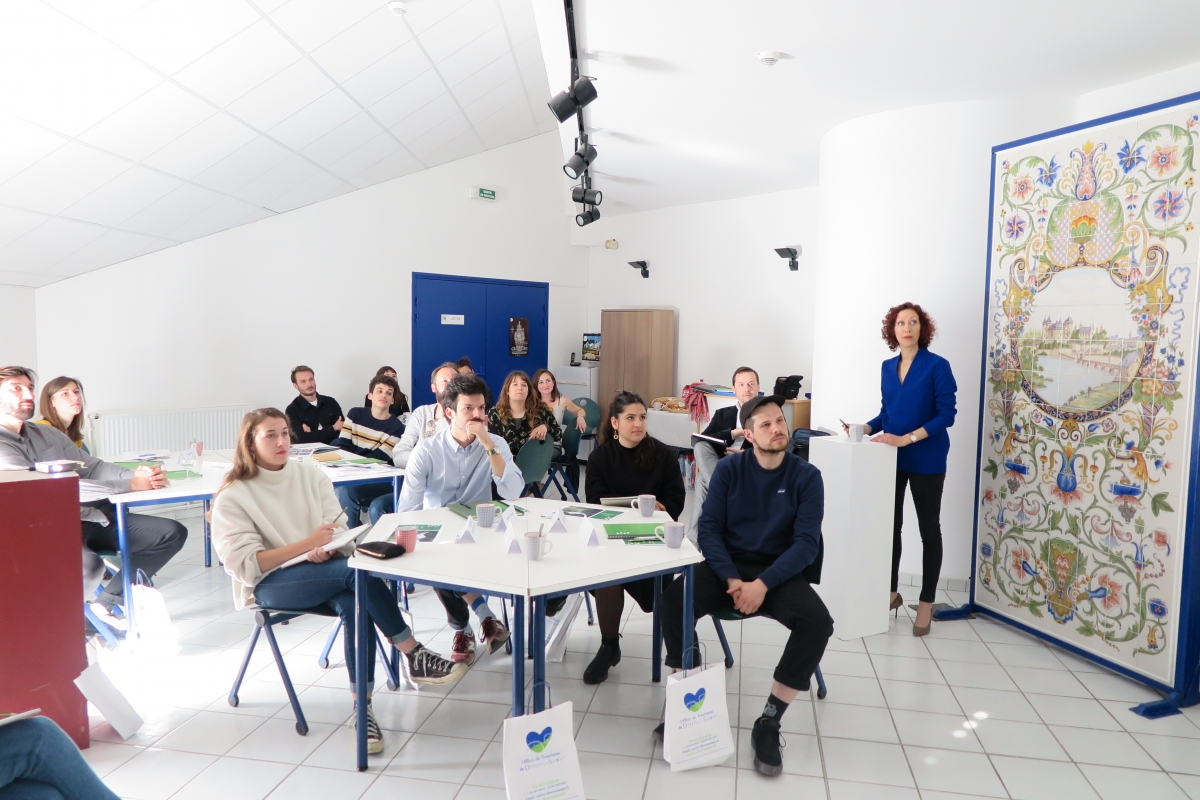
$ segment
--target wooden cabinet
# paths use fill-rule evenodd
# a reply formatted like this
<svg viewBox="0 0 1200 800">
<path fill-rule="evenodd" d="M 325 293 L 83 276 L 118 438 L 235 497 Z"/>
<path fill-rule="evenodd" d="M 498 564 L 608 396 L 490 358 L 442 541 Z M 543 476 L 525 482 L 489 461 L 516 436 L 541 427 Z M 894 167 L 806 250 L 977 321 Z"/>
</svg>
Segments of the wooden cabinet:
<svg viewBox="0 0 1200 800">
<path fill-rule="evenodd" d="M 605 411 L 617 391 L 626 390 L 640 394 L 649 404 L 654 398 L 673 394 L 675 387 L 675 311 L 670 309 L 638 309 L 634 310 L 602 310 L 601 318 L 600 405 Z"/>
</svg>

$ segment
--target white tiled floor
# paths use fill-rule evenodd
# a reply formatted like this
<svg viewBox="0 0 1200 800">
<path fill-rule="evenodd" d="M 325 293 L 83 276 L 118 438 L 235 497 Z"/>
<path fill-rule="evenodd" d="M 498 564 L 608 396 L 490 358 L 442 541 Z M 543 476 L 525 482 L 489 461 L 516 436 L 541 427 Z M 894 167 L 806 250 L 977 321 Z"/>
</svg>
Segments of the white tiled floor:
<svg viewBox="0 0 1200 800">
<path fill-rule="evenodd" d="M 661 712 L 664 690 L 650 681 L 650 619 L 627 603 L 622 662 L 600 688 L 587 686 L 579 679 L 599 641 L 580 613 L 563 663 L 547 665 L 553 700 L 574 702 L 576 735 L 588 797 L 597 800 L 723 799 L 940 800 L 976 796 L 1037 800 L 1093 799 L 1200 800 L 1200 711 L 1149 722 L 1129 712 L 1129 705 L 1158 696 L 1146 688 L 999 624 L 984 620 L 935 624 L 929 637 L 915 640 L 904 612 L 886 635 L 846 642 L 832 639 L 822 664 L 830 695 L 824 700 L 805 695 L 784 716 L 784 774 L 768 780 L 752 770 L 747 736 L 770 688 L 771 671 L 788 634 L 779 625 L 761 620 L 725 625 L 737 664 L 727 672 L 730 715 L 738 723 L 738 753 L 722 766 L 673 775 L 649 735 Z M 197 526 L 187 548 L 157 579 L 185 643 L 177 655 L 100 653 L 100 661 L 148 722 L 135 737 L 125 742 L 97 716 L 86 758 L 118 795 L 141 800 L 374 799 L 409 795 L 427 800 L 490 800 L 504 797 L 500 760 L 503 722 L 510 703 L 510 658 L 483 656 L 464 680 L 449 689 L 378 691 L 373 704 L 386 736 L 385 753 L 371 757 L 368 773 L 355 772 L 347 679 L 338 643 L 327 671 L 315 664 L 331 624 L 323 618 L 302 618 L 278 632 L 311 731 L 297 736 L 290 707 L 265 642 L 259 645 L 235 710 L 225 700 L 253 625 L 246 614 L 234 613 L 228 580 L 221 570 L 203 568 Z M 422 590 L 412 603 L 417 634 L 426 644 L 447 653 L 450 636 L 437 598 Z M 698 625 L 710 661 L 721 655 L 710 621 Z"/>
</svg>

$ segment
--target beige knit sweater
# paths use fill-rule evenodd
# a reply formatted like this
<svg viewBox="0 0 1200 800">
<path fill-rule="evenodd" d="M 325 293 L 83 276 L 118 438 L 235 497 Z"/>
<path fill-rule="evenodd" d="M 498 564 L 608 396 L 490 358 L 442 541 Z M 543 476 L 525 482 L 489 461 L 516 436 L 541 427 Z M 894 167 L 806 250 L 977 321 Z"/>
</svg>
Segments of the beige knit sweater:
<svg viewBox="0 0 1200 800">
<path fill-rule="evenodd" d="M 255 603 L 253 592 L 255 586 L 268 574 L 259 570 L 256 553 L 295 543 L 310 535 L 321 525 L 335 520 L 342 511 L 329 478 L 313 465 L 289 461 L 280 471 L 261 470 L 253 479 L 236 482 L 220 492 L 213 505 L 211 531 L 213 545 L 232 580 L 236 608 L 241 609 Z M 337 552 L 347 556 L 353 553 L 353 545 L 347 545 Z"/>
</svg>

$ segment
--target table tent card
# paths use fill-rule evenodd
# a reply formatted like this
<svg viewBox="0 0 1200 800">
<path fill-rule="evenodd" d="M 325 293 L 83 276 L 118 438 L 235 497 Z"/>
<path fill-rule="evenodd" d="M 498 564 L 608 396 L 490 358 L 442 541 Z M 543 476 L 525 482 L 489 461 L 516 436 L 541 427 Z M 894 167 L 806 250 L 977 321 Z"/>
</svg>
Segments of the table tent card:
<svg viewBox="0 0 1200 800">
<path fill-rule="evenodd" d="M 507 554 L 514 555 L 518 555 L 522 553 L 521 546 L 517 532 L 510 527 L 504 535 L 504 549 Z"/>
<path fill-rule="evenodd" d="M 515 531 L 516 513 L 513 507 L 509 506 L 499 517 L 494 526 L 495 531 L 500 532 L 508 532 Z"/>
<path fill-rule="evenodd" d="M 455 540 L 457 544 L 475 544 L 477 539 L 476 524 L 475 519 L 472 517 L 466 519 L 463 529 L 457 536 Z"/>
<path fill-rule="evenodd" d="M 568 701 L 536 714 L 528 714 L 507 719 L 504 723 L 503 764 L 507 800 L 581 800 L 585 797 L 578 754 L 572 733 L 573 729 L 572 703 Z"/>
<path fill-rule="evenodd" d="M 209 461 L 203 461 L 201 467 L 201 473 L 204 478 L 223 478 L 233 467 L 233 462 Z"/>
<path fill-rule="evenodd" d="M 602 538 L 590 520 L 585 520 L 581 523 L 578 534 L 584 547 L 596 547 L 603 546 Z"/>
<path fill-rule="evenodd" d="M 564 533 L 568 531 L 565 519 L 561 508 L 556 508 L 549 517 L 549 525 L 546 529 L 548 533 Z"/>
</svg>

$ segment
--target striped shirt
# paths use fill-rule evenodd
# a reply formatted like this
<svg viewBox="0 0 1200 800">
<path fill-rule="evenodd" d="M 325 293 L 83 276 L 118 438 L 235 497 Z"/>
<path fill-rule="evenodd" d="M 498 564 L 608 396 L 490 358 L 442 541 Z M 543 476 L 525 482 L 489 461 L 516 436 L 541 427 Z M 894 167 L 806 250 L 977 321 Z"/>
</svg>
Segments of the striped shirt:
<svg viewBox="0 0 1200 800">
<path fill-rule="evenodd" d="M 360 407 L 351 409 L 347 414 L 338 438 L 330 442 L 334 446 L 364 456 L 391 462 L 394 448 L 398 445 L 405 430 L 405 425 L 396 416 L 381 420 L 374 417 L 369 408 Z"/>
</svg>

